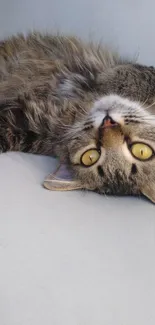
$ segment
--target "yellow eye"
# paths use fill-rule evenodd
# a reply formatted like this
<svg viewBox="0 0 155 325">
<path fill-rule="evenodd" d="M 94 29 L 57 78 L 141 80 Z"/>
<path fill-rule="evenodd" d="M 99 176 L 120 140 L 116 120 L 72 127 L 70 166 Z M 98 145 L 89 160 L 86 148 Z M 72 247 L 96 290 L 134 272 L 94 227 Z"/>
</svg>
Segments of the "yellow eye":
<svg viewBox="0 0 155 325">
<path fill-rule="evenodd" d="M 82 155 L 81 159 L 81 163 L 85 166 L 90 166 L 94 164 L 99 160 L 100 156 L 100 152 L 96 149 L 91 149 L 87 151 Z"/>
<path fill-rule="evenodd" d="M 147 145 L 142 143 L 136 143 L 131 146 L 131 151 L 134 157 L 138 159 L 143 161 L 147 160 L 152 157 L 154 153 L 153 152 L 153 151 L 150 146 Z"/>
</svg>

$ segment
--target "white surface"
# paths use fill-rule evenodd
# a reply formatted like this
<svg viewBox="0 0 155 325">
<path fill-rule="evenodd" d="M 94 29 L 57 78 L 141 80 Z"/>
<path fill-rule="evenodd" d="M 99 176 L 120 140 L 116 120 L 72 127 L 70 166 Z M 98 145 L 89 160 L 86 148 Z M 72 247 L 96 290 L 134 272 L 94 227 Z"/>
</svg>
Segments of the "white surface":
<svg viewBox="0 0 155 325">
<path fill-rule="evenodd" d="M 55 161 L 49 158 L 36 156 L 15 154 L 0 155 L 0 305 L 0 325 L 155 325 L 155 206 L 145 200 L 133 198 L 105 198 L 96 194 L 78 192 L 58 193 L 46 191 L 41 185 L 45 176 L 54 169 Z M 97 38 L 103 38 L 108 43 L 118 45 L 123 53 L 136 54 L 140 49 L 140 61 L 155 64 L 154 18 L 155 4 L 153 0 L 99 0 L 95 1 L 85 0 L 42 1 L 32 0 L 0 0 L 0 37 L 19 31 L 24 31 L 33 27 L 61 29 L 68 32 L 74 32 L 84 37 L 90 34 Z"/>
<path fill-rule="evenodd" d="M 0 156 L 1 202 L 0 227 L 0 324 L 5 325 L 59 325 L 63 324 L 72 325 L 138 325 L 154 325 L 155 319 L 155 207 L 148 202 L 141 199 L 121 198 L 105 198 L 93 193 L 72 192 L 62 193 L 48 191 L 41 187 L 42 180 L 54 167 L 55 161 L 51 158 L 12 153 Z"/>
</svg>

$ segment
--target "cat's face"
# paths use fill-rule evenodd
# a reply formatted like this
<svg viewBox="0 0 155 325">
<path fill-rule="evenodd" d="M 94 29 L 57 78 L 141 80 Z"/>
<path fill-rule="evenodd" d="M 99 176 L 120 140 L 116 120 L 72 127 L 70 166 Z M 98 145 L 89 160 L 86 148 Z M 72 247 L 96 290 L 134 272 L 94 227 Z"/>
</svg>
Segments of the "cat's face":
<svg viewBox="0 0 155 325">
<path fill-rule="evenodd" d="M 77 122 L 69 132 L 69 143 L 68 145 L 69 159 L 77 179 L 78 186 L 85 189 L 94 190 L 106 194 L 138 194 L 142 193 L 155 202 L 155 117 L 147 110 L 138 103 L 128 100 L 116 95 L 110 95 L 101 98 L 94 103 L 85 120 Z"/>
</svg>

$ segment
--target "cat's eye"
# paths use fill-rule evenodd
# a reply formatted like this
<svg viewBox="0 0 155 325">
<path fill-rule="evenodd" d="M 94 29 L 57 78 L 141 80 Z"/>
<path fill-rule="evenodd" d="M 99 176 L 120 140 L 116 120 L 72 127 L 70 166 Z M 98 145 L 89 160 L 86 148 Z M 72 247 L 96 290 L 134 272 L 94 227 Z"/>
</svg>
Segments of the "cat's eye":
<svg viewBox="0 0 155 325">
<path fill-rule="evenodd" d="M 130 149 L 132 153 L 133 156 L 138 159 L 142 161 L 144 161 L 150 159 L 154 154 L 154 153 L 151 147 L 150 146 L 143 143 L 134 143 L 133 145 L 132 143 L 131 149 Z"/>
<path fill-rule="evenodd" d="M 96 149 L 89 149 L 88 151 L 84 152 L 84 153 L 81 157 L 81 164 L 88 167 L 93 165 L 94 164 L 99 160 L 100 156 L 100 151 Z"/>
</svg>

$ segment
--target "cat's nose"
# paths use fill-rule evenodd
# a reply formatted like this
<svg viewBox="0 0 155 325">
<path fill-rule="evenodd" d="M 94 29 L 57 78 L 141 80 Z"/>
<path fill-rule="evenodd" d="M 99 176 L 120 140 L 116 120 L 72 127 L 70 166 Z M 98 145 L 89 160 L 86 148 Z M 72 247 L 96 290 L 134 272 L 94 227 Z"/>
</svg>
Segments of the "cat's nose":
<svg viewBox="0 0 155 325">
<path fill-rule="evenodd" d="M 103 119 L 102 123 L 102 127 L 107 128 L 107 127 L 111 127 L 118 126 L 118 123 L 113 120 L 109 115 L 105 115 L 107 116 Z"/>
<path fill-rule="evenodd" d="M 119 124 L 112 119 L 111 117 L 107 116 L 106 116 L 103 121 L 102 126 L 100 130 L 101 142 L 103 147 L 106 149 L 118 148 L 122 144 L 124 140 L 124 136 L 122 134 L 120 124 Z"/>
</svg>

